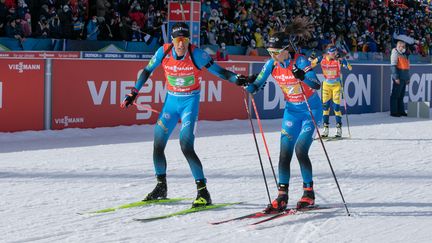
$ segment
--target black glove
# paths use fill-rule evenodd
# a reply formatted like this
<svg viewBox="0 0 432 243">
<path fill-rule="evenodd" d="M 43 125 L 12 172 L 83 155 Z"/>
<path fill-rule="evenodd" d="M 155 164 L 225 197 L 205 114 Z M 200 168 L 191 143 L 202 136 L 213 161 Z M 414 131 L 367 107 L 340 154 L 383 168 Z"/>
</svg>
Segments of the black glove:
<svg viewBox="0 0 432 243">
<path fill-rule="evenodd" d="M 294 76 L 297 79 L 301 79 L 299 80 L 303 81 L 305 77 L 305 72 L 301 69 L 300 69 L 295 65 L 293 65 L 293 67 L 292 72 Z"/>
<path fill-rule="evenodd" d="M 247 76 L 247 77 L 243 75 L 238 75 L 237 78 L 236 84 L 240 86 L 247 86 L 255 81 L 258 75 L 256 74 L 252 74 L 254 75 Z"/>
<path fill-rule="evenodd" d="M 235 83 L 237 84 L 235 85 L 242 86 L 247 86 L 249 84 L 248 81 L 248 77 L 247 77 L 243 75 L 237 75 L 236 79 L 237 77 L 237 79 Z"/>
<path fill-rule="evenodd" d="M 120 106 L 122 107 L 120 108 L 130 107 L 128 106 L 132 105 L 138 94 L 138 90 L 135 88 L 133 88 L 131 92 L 132 93 L 127 94 L 123 100 L 123 101 Z"/>
<path fill-rule="evenodd" d="M 256 78 L 257 78 L 258 74 L 254 74 L 247 77 L 247 83 L 250 84 L 254 82 L 255 82 Z"/>
<path fill-rule="evenodd" d="M 314 51 L 313 54 L 312 52 L 308 59 L 309 60 L 311 61 L 312 60 L 316 59 L 317 57 Z"/>
</svg>

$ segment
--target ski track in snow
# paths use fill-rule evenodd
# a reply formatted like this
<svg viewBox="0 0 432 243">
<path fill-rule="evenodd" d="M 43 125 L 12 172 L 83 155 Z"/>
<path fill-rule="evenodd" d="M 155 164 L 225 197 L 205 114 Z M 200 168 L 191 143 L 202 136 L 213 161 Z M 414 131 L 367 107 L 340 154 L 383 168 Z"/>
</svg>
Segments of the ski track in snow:
<svg viewBox="0 0 432 243">
<path fill-rule="evenodd" d="M 352 216 L 347 217 L 337 188 L 319 141 L 315 141 L 309 151 L 313 165 L 317 205 L 336 207 L 328 210 L 308 212 L 273 220 L 256 226 L 250 226 L 256 219 L 230 222 L 219 226 L 208 223 L 239 216 L 264 209 L 268 201 L 256 152 L 248 121 L 235 120 L 219 122 L 199 121 L 195 147 L 198 155 L 202 160 L 210 192 L 215 203 L 232 202 L 245 202 L 234 206 L 145 223 L 133 221 L 133 218 L 145 218 L 173 212 L 190 207 L 191 200 L 167 204 L 119 210 L 115 212 L 96 215 L 80 215 L 76 214 L 138 201 L 155 186 L 152 158 L 152 141 L 153 125 L 90 129 L 70 129 L 55 131 L 0 133 L 0 242 L 252 242 L 430 242 L 432 223 L 432 121 L 412 118 L 393 118 L 384 113 L 350 115 L 352 139 L 324 142 Z M 196 197 L 196 189 L 188 166 L 180 150 L 177 129 L 167 146 L 166 153 L 168 164 L 168 193 L 170 197 Z M 272 160 L 277 169 L 281 119 L 262 121 Z M 291 168 L 290 195 L 289 204 L 293 206 L 301 195 L 301 178 L 298 163 L 294 155 Z M 272 199 L 276 195 L 275 184 L 261 139 L 261 135 L 257 134 Z M 335 133 L 335 128 L 331 127 L 330 134 Z"/>
</svg>

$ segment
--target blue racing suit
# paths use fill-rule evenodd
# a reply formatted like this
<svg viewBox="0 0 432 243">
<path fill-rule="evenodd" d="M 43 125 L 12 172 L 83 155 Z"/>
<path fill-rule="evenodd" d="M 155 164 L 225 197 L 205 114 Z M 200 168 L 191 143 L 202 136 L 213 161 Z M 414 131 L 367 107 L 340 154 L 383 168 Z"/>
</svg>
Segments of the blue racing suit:
<svg viewBox="0 0 432 243">
<path fill-rule="evenodd" d="M 196 154 L 194 148 L 195 131 L 199 108 L 200 94 L 200 87 L 198 77 L 200 71 L 204 66 L 213 74 L 221 78 L 233 83 L 237 82 L 237 75 L 234 73 L 225 69 L 214 63 L 211 57 L 204 51 L 195 47 L 189 48 L 184 56 L 178 57 L 174 49 L 166 44 L 158 49 L 136 82 L 135 88 L 139 90 L 143 85 L 154 70 L 161 64 L 163 68 L 167 79 L 167 84 L 168 90 L 164 105 L 156 124 L 154 132 L 154 142 L 153 159 L 156 175 L 165 175 L 167 170 L 167 165 L 164 151 L 168 140 L 179 119 L 181 120 L 181 128 L 179 137 L 181 149 L 188 162 L 195 180 L 206 180 L 200 160 Z"/>
<path fill-rule="evenodd" d="M 292 68 L 294 61 L 291 59 L 285 60 L 284 63 L 276 63 L 273 59 L 269 59 L 265 64 L 254 83 L 250 84 L 246 89 L 249 93 L 255 93 L 263 86 L 270 75 L 272 75 L 284 93 L 286 102 L 282 125 L 280 145 L 279 169 L 279 184 L 289 184 L 290 176 L 290 165 L 294 150 L 300 165 L 303 181 L 307 187 L 311 187 L 313 181 L 312 166 L 308 154 L 309 149 L 312 143 L 315 131 L 314 125 L 306 103 L 303 98 L 306 97 L 312 111 L 315 120 L 319 126 L 322 120 L 322 105 L 319 97 L 315 90 L 320 89 L 320 83 L 313 70 L 306 72 L 304 81 L 300 82 L 292 75 Z M 309 61 L 301 55 L 295 60 L 296 66 L 300 69 L 304 69 L 311 65 Z"/>
</svg>

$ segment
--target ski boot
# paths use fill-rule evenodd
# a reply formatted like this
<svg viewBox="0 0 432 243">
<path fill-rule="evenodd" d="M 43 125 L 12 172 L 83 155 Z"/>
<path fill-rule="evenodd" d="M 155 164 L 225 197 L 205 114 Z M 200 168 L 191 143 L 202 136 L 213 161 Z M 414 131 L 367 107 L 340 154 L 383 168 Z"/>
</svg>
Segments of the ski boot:
<svg viewBox="0 0 432 243">
<path fill-rule="evenodd" d="M 313 207 L 315 203 L 315 196 L 313 188 L 313 182 L 309 183 L 303 183 L 303 187 L 304 191 L 303 195 L 299 201 L 297 203 L 297 209 L 301 209 L 311 207 Z"/>
<path fill-rule="evenodd" d="M 324 123 L 323 125 L 324 127 L 323 131 L 321 135 L 322 138 L 327 138 L 329 135 L 329 125 L 328 123 Z"/>
<path fill-rule="evenodd" d="M 166 199 L 167 197 L 167 188 L 166 175 L 158 175 L 157 178 L 157 184 L 153 191 L 148 194 L 143 201 L 156 200 L 162 199 Z"/>
<path fill-rule="evenodd" d="M 206 184 L 204 180 L 198 180 L 196 181 L 197 187 L 197 196 L 195 200 L 192 205 L 192 208 L 199 207 L 204 207 L 212 204 L 212 201 L 209 193 L 206 187 Z"/>
<path fill-rule="evenodd" d="M 282 212 L 287 209 L 288 195 L 288 184 L 279 184 L 278 190 L 278 194 L 277 198 L 273 200 L 271 204 L 270 203 L 264 211 L 264 213 L 268 214 L 272 214 Z"/>
<path fill-rule="evenodd" d="M 337 123 L 336 127 L 337 129 L 337 131 L 335 137 L 337 138 L 341 138 L 342 136 L 342 123 Z"/>
</svg>

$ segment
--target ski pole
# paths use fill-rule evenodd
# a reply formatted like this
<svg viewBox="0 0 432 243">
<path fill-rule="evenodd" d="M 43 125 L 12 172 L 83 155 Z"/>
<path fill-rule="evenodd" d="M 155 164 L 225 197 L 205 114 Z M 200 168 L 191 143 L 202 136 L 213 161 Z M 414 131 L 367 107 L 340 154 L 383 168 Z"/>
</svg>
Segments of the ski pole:
<svg viewBox="0 0 432 243">
<path fill-rule="evenodd" d="M 348 132 L 349 138 L 351 138 L 351 134 L 350 129 L 348 115 L 347 108 L 347 104 L 345 99 L 344 90 L 344 83 L 342 79 L 342 75 L 341 78 L 341 92 L 342 98 L 344 101 L 345 114 L 346 118 Z"/>
<path fill-rule="evenodd" d="M 347 126 L 349 137 L 350 138 L 351 138 L 351 134 L 350 129 L 348 115 L 347 108 L 347 104 L 345 98 L 344 91 L 344 87 L 343 76 L 341 73 L 341 95 L 344 101 L 344 105 L 346 118 Z M 350 67 L 351 66 L 347 59 L 344 58 L 344 59 L 347 63 L 348 69 L 351 70 Z"/>
<path fill-rule="evenodd" d="M 270 165 L 276 185 L 277 188 L 278 186 L 276 176 L 270 154 L 266 140 L 262 126 L 260 117 L 259 116 L 254 99 L 251 93 L 249 96 L 252 102 L 253 107 L 257 120 L 260 131 L 266 151 Z"/>
<path fill-rule="evenodd" d="M 271 204 L 271 200 L 268 186 L 266 176 L 264 170 L 263 163 L 261 157 L 257 140 L 254 127 L 253 124 L 249 108 L 247 100 L 247 94 L 245 90 L 243 90 L 244 94 L 244 102 L 245 106 L 251 126 L 252 132 L 254 139 L 257 151 L 263 177 L 267 193 L 269 201 L 270 205 Z"/>
<path fill-rule="evenodd" d="M 311 116 L 311 118 L 313 122 L 317 133 L 321 144 L 323 149 L 329 165 L 334 179 L 335 181 L 340 194 L 345 208 L 348 216 L 350 216 L 350 213 L 347 206 L 343 195 L 336 176 L 326 149 L 323 141 L 320 134 L 316 121 L 314 117 L 311 109 L 304 91 L 303 85 L 302 87 L 300 80 L 299 83 L 298 83 L 301 89 L 303 96 L 309 112 Z"/>
<path fill-rule="evenodd" d="M 139 104 L 138 104 L 135 102 L 132 104 L 139 108 L 150 111 L 154 112 L 158 114 L 160 114 L 160 111 L 153 109 L 150 107 L 145 105 Z"/>
</svg>

